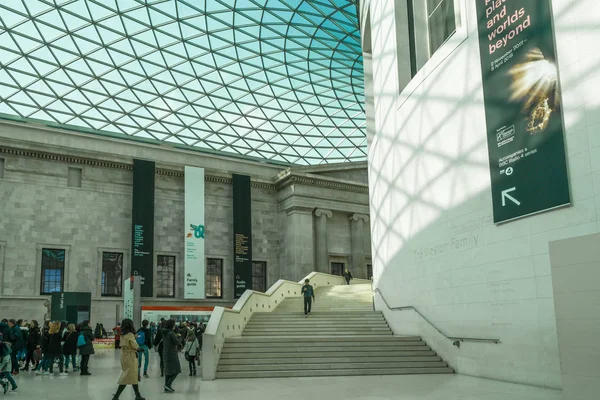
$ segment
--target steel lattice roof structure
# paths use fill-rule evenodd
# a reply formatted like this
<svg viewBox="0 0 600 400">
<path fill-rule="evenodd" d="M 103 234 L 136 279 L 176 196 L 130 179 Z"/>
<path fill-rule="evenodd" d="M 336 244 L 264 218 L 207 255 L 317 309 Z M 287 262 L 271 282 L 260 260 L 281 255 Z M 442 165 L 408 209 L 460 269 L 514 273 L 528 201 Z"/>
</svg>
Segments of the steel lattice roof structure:
<svg viewBox="0 0 600 400">
<path fill-rule="evenodd" d="M 170 144 L 187 148 L 279 163 L 304 165 L 364 160 L 366 156 L 366 133 L 362 53 L 356 0 L 11 0 L 0 2 L 0 118 L 38 122 L 67 129 Z"/>
</svg>

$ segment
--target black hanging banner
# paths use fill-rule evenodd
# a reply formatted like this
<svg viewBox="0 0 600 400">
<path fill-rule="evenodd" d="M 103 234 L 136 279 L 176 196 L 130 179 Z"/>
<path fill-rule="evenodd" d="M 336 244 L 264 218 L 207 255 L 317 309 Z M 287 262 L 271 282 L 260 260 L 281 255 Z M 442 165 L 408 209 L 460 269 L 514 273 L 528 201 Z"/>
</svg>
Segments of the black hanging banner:
<svg viewBox="0 0 600 400">
<path fill-rule="evenodd" d="M 494 222 L 499 223 L 570 204 L 570 194 L 564 143 L 563 123 L 554 38 L 552 13 L 549 0 L 476 0 L 478 19 L 480 55 L 481 60 L 493 207 Z"/>
<path fill-rule="evenodd" d="M 154 248 L 153 244 L 154 236 L 154 204 L 155 182 L 155 163 L 150 161 L 138 160 L 134 160 L 133 177 L 132 233 L 131 268 L 133 276 L 140 276 L 141 286 L 141 297 L 153 297 L 153 259 Z"/>
<path fill-rule="evenodd" d="M 239 298 L 248 289 L 252 289 L 252 244 L 251 209 L 251 182 L 249 176 L 234 174 L 232 179 L 233 189 L 233 213 L 234 243 L 234 290 L 235 298 Z"/>
</svg>

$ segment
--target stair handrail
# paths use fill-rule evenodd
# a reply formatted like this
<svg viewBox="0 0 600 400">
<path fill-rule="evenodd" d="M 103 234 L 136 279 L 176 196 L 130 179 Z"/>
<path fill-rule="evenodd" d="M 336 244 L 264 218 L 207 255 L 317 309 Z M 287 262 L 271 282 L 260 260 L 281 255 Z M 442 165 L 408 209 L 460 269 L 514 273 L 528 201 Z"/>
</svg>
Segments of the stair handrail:
<svg viewBox="0 0 600 400">
<path fill-rule="evenodd" d="M 460 342 L 477 342 L 484 343 L 484 342 L 497 344 L 501 343 L 500 338 L 479 338 L 469 337 L 451 336 L 445 331 L 424 315 L 417 307 L 413 306 L 409 306 L 391 307 L 387 301 L 383 293 L 379 288 L 375 288 L 372 293 L 378 293 L 388 309 L 392 311 L 396 311 L 413 310 L 431 326 L 442 335 L 453 342 L 456 347 L 460 347 Z M 374 297 L 373 300 L 374 303 Z"/>
</svg>

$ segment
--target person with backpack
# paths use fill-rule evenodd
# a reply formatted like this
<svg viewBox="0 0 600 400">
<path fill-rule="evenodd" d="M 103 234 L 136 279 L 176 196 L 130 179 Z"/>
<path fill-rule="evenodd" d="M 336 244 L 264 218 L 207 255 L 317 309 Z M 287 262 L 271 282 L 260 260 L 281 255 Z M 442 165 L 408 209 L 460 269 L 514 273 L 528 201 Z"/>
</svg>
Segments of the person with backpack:
<svg viewBox="0 0 600 400">
<path fill-rule="evenodd" d="M 149 322 L 148 320 L 142 320 L 142 327 L 137 331 L 136 336 L 136 340 L 141 350 L 139 354 L 138 363 L 138 380 L 141 380 L 142 355 L 145 360 L 144 363 L 144 371 L 143 375 L 145 378 L 149 378 L 148 373 L 147 375 L 149 360 L 149 351 L 152 347 L 152 335 L 150 329 L 148 328 Z"/>
<path fill-rule="evenodd" d="M 198 340 L 196 336 L 193 331 L 189 332 L 184 348 L 184 355 L 186 360 L 189 364 L 189 369 L 190 371 L 189 376 L 196 376 L 196 357 L 199 350 L 199 345 Z"/>
<path fill-rule="evenodd" d="M 142 350 L 138 344 L 135 332 L 135 328 L 132 319 L 124 319 L 121 324 L 122 339 L 121 352 L 121 363 L 122 373 L 118 382 L 118 391 L 113 395 L 113 400 L 118 400 L 121 394 L 127 385 L 132 385 L 136 396 L 134 400 L 146 400 L 141 395 L 139 389 L 138 363 L 135 360 Z"/>
<path fill-rule="evenodd" d="M 89 363 L 90 355 L 96 354 L 93 347 L 93 342 L 95 337 L 92 329 L 89 325 L 89 321 L 85 321 L 81 323 L 80 333 L 78 339 L 77 345 L 79 349 L 81 357 L 80 368 L 81 374 L 79 375 L 86 376 L 92 375 L 89 371 Z"/>
<path fill-rule="evenodd" d="M 17 392 L 18 387 L 12 375 L 12 362 L 11 355 L 12 351 L 10 347 L 7 342 L 4 342 L 4 336 L 0 331 L 0 377 L 2 380 L 2 384 L 4 395 L 8 390 L 9 383 L 10 384 L 12 392 Z"/>
<path fill-rule="evenodd" d="M 70 360 L 72 364 L 72 368 L 73 372 L 77 372 L 77 348 L 78 334 L 75 329 L 75 324 L 67 324 L 67 331 L 64 333 L 63 338 L 64 345 L 63 346 L 63 353 L 65 360 L 65 372 L 68 373 L 69 371 L 69 366 Z"/>
</svg>

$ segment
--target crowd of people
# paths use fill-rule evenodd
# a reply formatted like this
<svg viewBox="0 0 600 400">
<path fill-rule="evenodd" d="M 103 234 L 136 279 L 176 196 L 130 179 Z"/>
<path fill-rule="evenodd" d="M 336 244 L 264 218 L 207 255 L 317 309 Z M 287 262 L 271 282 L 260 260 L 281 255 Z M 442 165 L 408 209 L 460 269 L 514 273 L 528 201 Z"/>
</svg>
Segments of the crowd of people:
<svg viewBox="0 0 600 400">
<path fill-rule="evenodd" d="M 90 356 L 94 354 L 94 340 L 107 337 L 102 324 L 97 324 L 94 331 L 90 326 L 90 321 L 85 321 L 77 325 L 63 321 L 45 321 L 42 327 L 34 320 L 29 322 L 21 320 L 3 319 L 0 323 L 0 379 L 3 392 L 17 392 L 18 386 L 15 379 L 21 371 L 31 371 L 39 375 L 49 375 L 57 373 L 62 376 L 68 376 L 70 370 L 84 376 L 91 375 L 89 368 Z M 136 396 L 136 400 L 144 400 L 140 393 L 138 385 L 142 377 L 149 378 L 148 371 L 150 352 L 153 347 L 159 356 L 161 377 L 165 379 L 164 392 L 174 392 L 173 383 L 178 375 L 182 372 L 179 358 L 182 351 L 189 366 L 189 376 L 196 376 L 197 366 L 200 362 L 200 353 L 205 325 L 201 323 L 186 323 L 176 324 L 174 320 L 161 320 L 159 324 L 142 321 L 142 326 L 136 329 L 132 320 L 126 318 L 113 329 L 116 349 L 121 351 L 121 364 L 122 370 L 114 400 L 118 398 L 127 385 L 132 385 Z"/>
</svg>

